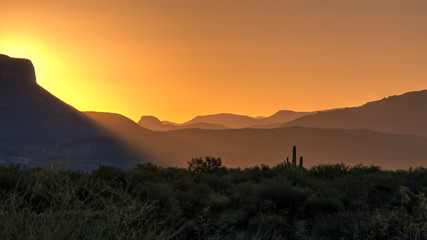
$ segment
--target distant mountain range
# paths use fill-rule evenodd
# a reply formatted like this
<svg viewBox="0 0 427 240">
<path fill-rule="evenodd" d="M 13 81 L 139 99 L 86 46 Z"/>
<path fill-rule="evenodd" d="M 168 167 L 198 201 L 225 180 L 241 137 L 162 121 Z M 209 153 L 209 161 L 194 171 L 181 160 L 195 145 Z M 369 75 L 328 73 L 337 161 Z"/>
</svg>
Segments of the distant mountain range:
<svg viewBox="0 0 427 240">
<path fill-rule="evenodd" d="M 90 113 L 93 118 L 97 118 L 97 122 L 131 143 L 133 147 L 141 150 L 152 162 L 164 166 L 176 166 L 185 167 L 188 160 L 197 156 L 214 156 L 223 158 L 225 165 L 231 167 L 246 167 L 263 164 L 275 165 L 292 156 L 292 146 L 297 145 L 298 154 L 304 156 L 304 161 L 306 166 L 322 163 L 337 163 L 342 162 L 352 165 L 360 163 L 381 165 L 386 168 L 407 168 L 411 166 L 425 166 L 427 154 L 427 138 L 421 136 L 383 133 L 370 130 L 328 129 L 297 127 L 287 127 L 272 129 L 228 129 L 220 130 L 198 129 L 185 129 L 172 131 L 158 132 L 151 131 L 140 127 L 123 116 L 115 114 L 97 113 Z M 121 118 L 121 124 L 115 124 L 111 119 Z"/>
<path fill-rule="evenodd" d="M 252 166 L 256 164 L 276 164 L 291 155 L 291 146 L 296 144 L 304 156 L 306 164 L 345 162 L 347 164 L 355 164 L 360 163 L 380 165 L 387 168 L 406 168 L 410 166 L 425 166 L 427 162 L 427 137 L 422 134 L 422 130 L 426 123 L 417 125 L 413 118 L 421 118 L 427 102 L 422 100 L 427 91 L 419 91 L 391 97 L 358 107 L 325 111 L 306 115 L 286 123 L 277 128 L 263 129 L 248 128 L 242 129 L 224 129 L 220 130 L 191 128 L 191 129 L 169 130 L 165 132 L 152 132 L 147 130 L 143 133 L 133 135 L 132 140 L 140 149 L 145 149 L 156 162 L 160 164 L 178 166 L 185 166 L 183 159 L 189 159 L 195 156 L 204 156 L 209 155 L 223 157 L 228 166 L 239 167 Z M 319 128 L 307 126 L 292 126 L 301 120 L 331 114 L 344 113 L 358 111 L 348 121 L 343 120 L 349 127 L 340 129 L 327 126 Z M 378 126 L 390 126 L 398 123 L 403 124 L 399 117 L 390 117 L 405 113 L 412 113 L 412 117 L 408 119 L 408 124 L 412 124 L 413 132 L 398 133 L 388 132 L 383 129 L 367 129 L 366 125 L 361 127 L 356 123 L 372 121 L 377 118 L 381 119 L 387 123 Z M 207 121 L 217 118 L 245 119 L 251 121 L 249 117 L 241 117 L 229 114 L 221 114 L 204 117 L 199 117 L 195 120 L 184 123 L 189 125 Z M 366 107 L 370 110 L 373 105 L 377 106 L 376 117 L 364 117 Z M 106 128 L 114 128 L 116 133 L 120 135 L 127 126 L 110 125 Z M 143 117 L 143 121 L 150 120 L 156 124 L 162 125 L 158 119 L 150 117 Z M 417 106 L 419 116 L 411 110 L 411 106 Z M 122 136 L 123 139 L 131 139 L 127 136 Z M 130 132 L 136 132 L 137 127 L 134 123 L 135 130 Z M 106 125 L 99 121 L 100 125 Z M 352 128 L 350 123 L 355 124 Z"/>
<path fill-rule="evenodd" d="M 189 128 L 210 129 L 222 129 L 261 128 L 266 129 L 295 126 L 322 128 L 357 129 L 368 129 L 388 133 L 413 134 L 427 136 L 427 90 L 422 91 L 410 92 L 401 95 L 388 97 L 381 100 L 370 102 L 358 107 L 347 108 L 328 110 L 313 112 L 297 112 L 285 110 L 280 111 L 269 117 L 261 117 L 255 118 L 241 115 L 229 114 L 228 113 L 198 116 L 187 122 L 179 124 L 164 121 L 163 123 L 156 118 L 151 116 L 143 116 L 139 122 L 139 126 L 155 131 L 169 131 Z"/>
<path fill-rule="evenodd" d="M 252 128 L 267 128 L 265 129 L 281 127 L 285 123 L 303 116 L 314 114 L 315 112 L 297 112 L 286 110 L 282 110 L 269 117 L 252 117 L 241 115 L 226 113 L 198 116 L 184 123 L 180 124 L 167 121 L 161 121 L 155 117 L 151 116 L 143 116 L 138 123 L 142 127 L 155 131 L 166 131 L 184 129 L 192 128 L 205 129 L 226 129 L 233 128 L 231 129 Z"/>
<path fill-rule="evenodd" d="M 210 156 L 221 157 L 225 165 L 231 167 L 245 167 L 263 164 L 276 164 L 291 156 L 292 146 L 296 144 L 298 153 L 304 157 L 305 167 L 315 164 L 343 162 L 347 164 L 363 163 L 380 165 L 386 168 L 405 168 L 427 165 L 427 132 L 426 127 L 427 91 L 413 92 L 368 103 L 360 107 L 318 112 L 303 112 L 281 111 L 269 117 L 252 117 L 230 114 L 217 114 L 197 117 L 183 124 L 161 121 L 154 117 L 145 116 L 137 123 L 119 114 L 112 113 L 90 112 L 81 113 L 52 95 L 37 85 L 33 66 L 29 60 L 12 58 L 0 54 L 0 164 L 19 163 L 29 166 L 40 166 L 49 167 L 53 161 L 64 160 L 67 168 L 89 170 L 101 165 L 113 165 L 125 168 L 133 167 L 140 163 L 149 161 L 162 166 L 185 166 L 187 161 L 196 156 Z"/>
<path fill-rule="evenodd" d="M 161 121 L 157 118 L 153 116 L 142 116 L 138 123 L 141 127 L 155 131 L 168 131 L 175 130 L 192 128 L 203 129 L 225 129 L 229 128 L 225 126 L 220 124 L 202 122 L 198 122 L 186 124 L 178 124 L 171 122 L 165 121 Z"/>
</svg>

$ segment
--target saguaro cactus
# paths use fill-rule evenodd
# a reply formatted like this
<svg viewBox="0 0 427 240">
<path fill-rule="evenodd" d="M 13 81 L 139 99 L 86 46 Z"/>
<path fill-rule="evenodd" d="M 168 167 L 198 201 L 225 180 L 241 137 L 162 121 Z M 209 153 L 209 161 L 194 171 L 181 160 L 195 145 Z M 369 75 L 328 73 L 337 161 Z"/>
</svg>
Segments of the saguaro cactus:
<svg viewBox="0 0 427 240">
<path fill-rule="evenodd" d="M 292 164 L 292 168 L 296 168 L 297 164 L 296 166 L 296 146 L 293 146 L 293 153 Z"/>
<path fill-rule="evenodd" d="M 299 163 L 299 167 L 302 171 L 303 167 L 303 158 L 301 155 Z"/>
<path fill-rule="evenodd" d="M 286 159 L 285 166 L 287 169 L 291 169 L 294 170 L 298 168 L 302 170 L 303 168 L 303 158 L 301 155 L 299 162 L 299 166 L 297 166 L 297 159 L 296 150 L 296 146 L 293 146 L 293 151 L 292 162 L 290 162 L 288 156 Z"/>
</svg>

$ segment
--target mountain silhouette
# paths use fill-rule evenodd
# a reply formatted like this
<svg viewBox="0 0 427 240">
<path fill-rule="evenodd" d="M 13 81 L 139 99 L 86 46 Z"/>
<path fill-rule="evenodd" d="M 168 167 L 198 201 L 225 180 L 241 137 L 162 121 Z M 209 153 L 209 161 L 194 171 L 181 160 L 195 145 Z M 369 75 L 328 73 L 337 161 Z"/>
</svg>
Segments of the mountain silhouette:
<svg viewBox="0 0 427 240">
<path fill-rule="evenodd" d="M 256 118 L 256 123 L 248 127 L 251 128 L 265 128 L 263 129 L 277 128 L 281 127 L 283 124 L 289 121 L 305 116 L 313 114 L 317 112 L 298 112 L 287 110 L 281 110 L 271 116 L 263 118 Z"/>
<path fill-rule="evenodd" d="M 286 123 L 282 126 L 296 126 L 324 128 L 359 129 L 368 129 L 390 133 L 406 133 L 427 136 L 427 90 L 411 92 L 401 95 L 388 97 L 381 100 L 366 103 L 362 106 L 323 112 L 302 117 Z"/>
<path fill-rule="evenodd" d="M 96 112 L 83 112 L 85 115 L 98 125 L 101 126 L 115 136 L 126 142 L 131 143 L 133 146 L 136 141 L 138 141 L 141 136 L 145 136 L 152 133 L 152 131 L 141 127 L 136 123 L 130 119 L 122 115 L 116 113 Z"/>
<path fill-rule="evenodd" d="M 291 156 L 292 146 L 296 144 L 300 154 L 304 156 L 305 167 L 323 163 L 343 163 L 351 165 L 362 163 L 367 165 L 374 164 L 390 169 L 407 168 L 411 166 L 425 166 L 425 161 L 427 154 L 427 137 L 404 134 L 392 134 L 360 129 L 328 129 L 297 127 L 286 127 L 271 129 L 225 129 L 221 130 L 199 129 L 187 129 L 158 132 L 144 129 L 131 120 L 119 114 L 103 113 L 88 113 L 96 122 L 128 141 L 135 148 L 140 149 L 146 154 L 149 161 L 162 166 L 185 167 L 188 160 L 198 156 L 210 156 L 221 157 L 225 165 L 229 167 L 248 167 L 263 164 L 276 165 Z"/>
<path fill-rule="evenodd" d="M 312 114 L 312 112 L 297 112 L 286 110 L 282 110 L 268 117 L 255 117 L 257 118 L 246 116 L 227 113 L 216 114 L 210 115 L 198 116 L 189 121 L 182 124 L 182 125 L 186 125 L 203 122 L 223 125 L 229 128 L 234 128 L 236 129 L 241 128 L 245 128 L 258 127 L 270 125 L 278 123 L 284 123 L 297 118 L 307 115 Z"/>
<path fill-rule="evenodd" d="M 235 129 L 246 128 L 275 128 L 280 127 L 285 123 L 303 116 L 316 113 L 314 112 L 298 112 L 286 110 L 282 110 L 268 117 L 249 117 L 249 116 L 226 113 L 198 116 L 184 123 L 180 124 L 167 121 L 161 121 L 152 116 L 143 116 L 139 122 L 139 126 L 156 131 L 166 131 L 191 128 L 206 129 L 224 129 L 231 128 Z"/>
<path fill-rule="evenodd" d="M 176 124 L 169 122 L 165 121 L 163 122 L 153 116 L 143 116 L 138 123 L 140 126 L 154 131 L 168 131 L 175 130 L 192 128 L 205 129 L 226 129 L 228 128 L 223 125 L 211 123 L 199 122 L 184 125 Z"/>
<path fill-rule="evenodd" d="M 230 128 L 244 128 L 255 124 L 257 120 L 254 118 L 248 116 L 232 114 L 228 113 L 219 113 L 221 114 L 216 114 L 200 116 L 197 116 L 189 121 L 186 122 L 181 125 L 188 125 L 196 123 L 204 122 L 207 123 L 220 124 Z"/>
<path fill-rule="evenodd" d="M 3 136 L 51 138 L 60 139 L 70 139 L 78 137 L 86 137 L 100 134 L 101 130 L 77 110 L 63 102 L 38 85 L 37 86 L 34 68 L 30 60 L 11 58 L 4 55 L 0 55 L 0 128 Z"/>
<path fill-rule="evenodd" d="M 220 130 L 204 129 L 187 129 L 156 132 L 141 127 L 131 120 L 118 114 L 94 113 L 89 113 L 96 122 L 128 141 L 135 148 L 140 149 L 146 154 L 149 161 L 162 166 L 176 166 L 185 167 L 188 160 L 198 156 L 210 156 L 221 157 L 225 165 L 229 167 L 246 167 L 263 164 L 276 165 L 291 156 L 292 145 L 296 145 L 300 154 L 304 156 L 305 167 L 323 163 L 343 163 L 351 165 L 362 163 L 367 165 L 376 164 L 388 169 L 394 169 L 421 166 L 426 166 L 425 160 L 427 156 L 427 137 L 404 134 L 393 134 L 364 129 L 329 129 L 298 127 L 284 127 L 272 129 L 224 129 Z M 156 118 L 145 118 L 158 124 L 163 123 Z"/>
<path fill-rule="evenodd" d="M 79 169 L 87 171 L 101 165 L 113 165 L 125 168 L 134 167 L 143 161 L 149 161 L 162 166 L 185 167 L 186 162 L 194 157 L 203 156 L 221 157 L 225 165 L 231 167 L 246 167 L 262 164 L 276 164 L 284 161 L 290 154 L 292 146 L 296 145 L 300 155 L 304 156 L 305 166 L 324 163 L 336 163 L 343 162 L 349 165 L 359 163 L 380 165 L 386 168 L 403 168 L 424 166 L 427 155 L 427 137 L 405 133 L 412 133 L 422 135 L 426 120 L 425 111 L 426 91 L 409 93 L 366 104 L 362 107 L 336 110 L 316 113 L 298 113 L 283 111 L 266 118 L 261 117 L 253 118 L 245 116 L 229 114 L 221 114 L 197 117 L 191 121 L 177 126 L 171 123 L 161 122 L 152 117 L 144 117 L 142 122 L 154 125 L 168 125 L 176 127 L 191 127 L 187 129 L 164 131 L 153 131 L 142 127 L 133 121 L 119 114 L 94 112 L 82 113 L 68 105 L 37 85 L 33 66 L 29 60 L 12 58 L 0 54 L 0 163 L 20 163 L 30 166 L 50 166 L 52 160 L 67 159 L 67 168 Z M 333 115 L 322 122 L 332 129 L 293 126 L 269 129 L 265 126 L 271 126 L 290 118 L 296 118 L 298 114 L 307 114 L 288 123 L 293 124 L 310 119 Z M 199 126 L 204 124 L 212 126 L 216 124 L 241 129 L 198 129 L 190 126 Z M 264 129 L 241 128 L 245 126 L 263 126 Z M 336 129 L 340 128 L 378 128 L 373 130 L 363 129 Z M 385 133 L 385 130 L 392 132 L 398 133 Z M 337 118 L 344 113 L 345 117 Z"/>
<path fill-rule="evenodd" d="M 100 127 L 87 117 L 74 108 L 57 98 L 37 84 L 34 67 L 30 60 L 13 58 L 0 54 L 0 163 L 13 162 L 17 159 L 24 163 L 35 165 L 48 166 L 48 158 L 54 157 L 69 160 L 66 167 L 73 168 L 85 167 L 85 169 L 99 165 L 99 158 L 103 158 L 107 162 L 115 157 L 123 157 L 123 165 L 127 165 L 125 162 L 128 149 L 106 130 Z"/>
</svg>

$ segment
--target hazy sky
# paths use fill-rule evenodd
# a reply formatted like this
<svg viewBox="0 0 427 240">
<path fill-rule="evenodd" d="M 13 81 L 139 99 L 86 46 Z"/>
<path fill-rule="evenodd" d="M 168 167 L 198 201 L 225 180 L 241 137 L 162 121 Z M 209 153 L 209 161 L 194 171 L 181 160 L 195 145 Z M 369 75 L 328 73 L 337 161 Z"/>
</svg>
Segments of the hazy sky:
<svg viewBox="0 0 427 240">
<path fill-rule="evenodd" d="M 360 105 L 368 101 L 413 90 L 427 89 L 427 1 L 364 0 L 309 0 L 282 1 L 258 0 L 179 0 L 123 1 L 111 0 L 35 1 L 1 0 L 0 13 L 0 52 L 12 56 L 30 58 L 35 65 L 39 84 L 66 102 L 81 110 L 107 111 L 121 113 L 137 121 L 143 115 L 155 115 L 161 119 L 182 122 L 197 115 L 224 112 L 252 115 L 270 115 L 279 110 L 315 110 Z"/>
</svg>

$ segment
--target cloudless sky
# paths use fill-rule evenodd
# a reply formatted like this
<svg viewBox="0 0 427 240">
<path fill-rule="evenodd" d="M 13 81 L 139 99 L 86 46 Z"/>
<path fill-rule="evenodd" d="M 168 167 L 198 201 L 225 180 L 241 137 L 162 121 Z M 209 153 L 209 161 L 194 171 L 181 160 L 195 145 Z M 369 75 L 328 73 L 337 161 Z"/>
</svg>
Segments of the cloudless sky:
<svg viewBox="0 0 427 240">
<path fill-rule="evenodd" d="M 35 64 L 38 83 L 58 97 L 80 110 L 109 111 L 123 114 L 137 121 L 143 115 L 154 115 L 163 120 L 183 122 L 197 115 L 226 112 L 255 116 L 262 115 L 267 116 L 284 109 L 306 111 L 359 105 L 387 96 L 415 90 L 427 89 L 427 1 L 421 0 L 321 0 L 273 1 L 269 0 L 90 0 L 57 1 L 35 0 L 2 0 L 0 6 L 0 52 L 15 57 L 27 57 Z"/>
</svg>

